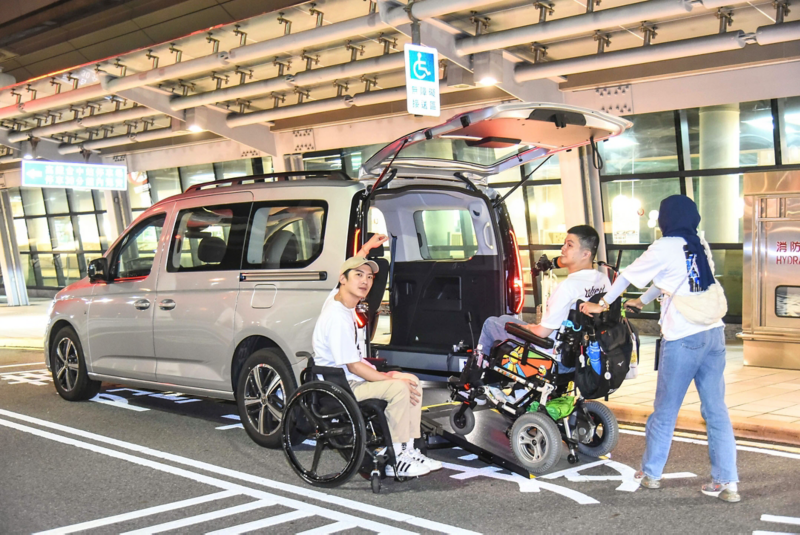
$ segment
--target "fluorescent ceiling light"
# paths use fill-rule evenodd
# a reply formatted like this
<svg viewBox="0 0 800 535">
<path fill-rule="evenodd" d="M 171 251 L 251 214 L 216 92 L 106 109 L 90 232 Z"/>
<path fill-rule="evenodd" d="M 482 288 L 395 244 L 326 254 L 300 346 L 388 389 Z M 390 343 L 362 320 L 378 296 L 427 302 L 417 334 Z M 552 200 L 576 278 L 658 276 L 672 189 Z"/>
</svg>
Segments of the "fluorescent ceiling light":
<svg viewBox="0 0 800 535">
<path fill-rule="evenodd" d="M 482 78 L 479 80 L 479 85 L 484 86 L 492 86 L 497 85 L 498 81 L 497 79 L 491 76 L 487 76 Z"/>
<path fill-rule="evenodd" d="M 203 128 L 196 124 L 190 124 L 188 128 L 189 131 L 197 133 L 205 131 Z"/>
<path fill-rule="evenodd" d="M 27 152 L 23 155 L 23 159 L 29 160 L 33 160 L 34 159 L 33 155 L 29 152 Z"/>
</svg>

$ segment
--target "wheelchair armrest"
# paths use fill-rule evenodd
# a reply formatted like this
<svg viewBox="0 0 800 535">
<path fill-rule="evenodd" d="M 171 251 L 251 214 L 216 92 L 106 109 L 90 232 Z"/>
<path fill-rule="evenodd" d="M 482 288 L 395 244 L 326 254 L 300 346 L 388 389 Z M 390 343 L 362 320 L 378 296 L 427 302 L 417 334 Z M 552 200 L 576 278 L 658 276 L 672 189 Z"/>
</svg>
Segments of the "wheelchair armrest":
<svg viewBox="0 0 800 535">
<path fill-rule="evenodd" d="M 523 328 L 518 324 L 511 322 L 505 324 L 506 332 L 523 340 L 545 349 L 551 349 L 554 345 L 554 341 L 549 338 L 543 338 L 536 335 L 528 330 Z"/>
</svg>

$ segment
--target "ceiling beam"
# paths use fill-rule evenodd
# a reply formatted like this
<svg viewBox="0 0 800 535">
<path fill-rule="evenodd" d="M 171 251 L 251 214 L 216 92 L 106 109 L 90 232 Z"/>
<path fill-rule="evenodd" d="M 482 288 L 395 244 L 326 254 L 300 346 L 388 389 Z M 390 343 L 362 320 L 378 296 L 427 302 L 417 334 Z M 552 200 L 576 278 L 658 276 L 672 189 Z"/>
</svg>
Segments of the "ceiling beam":
<svg viewBox="0 0 800 535">
<path fill-rule="evenodd" d="M 93 153 L 88 155 L 88 159 L 79 153 L 68 155 L 63 155 L 58 152 L 58 146 L 53 143 L 47 143 L 40 141 L 37 145 L 34 153 L 36 158 L 52 161 L 84 163 L 101 163 L 99 156 Z M 6 128 L 0 128 L 0 144 L 14 149 L 22 153 L 27 148 L 22 145 L 29 142 L 27 141 L 15 143 L 8 139 L 9 135 L 13 131 Z"/>
<path fill-rule="evenodd" d="M 203 129 L 274 156 L 278 155 L 274 136 L 267 126 L 256 124 L 232 128 L 227 126 L 226 119 L 228 112 L 212 107 L 205 107 L 191 108 L 187 110 L 173 110 L 169 103 L 172 93 L 147 86 L 130 89 L 114 92 L 119 96 L 155 110 L 182 121 L 186 121 L 188 116 L 198 126 Z M 107 78 L 103 77 L 101 83 L 105 85 Z"/>
</svg>

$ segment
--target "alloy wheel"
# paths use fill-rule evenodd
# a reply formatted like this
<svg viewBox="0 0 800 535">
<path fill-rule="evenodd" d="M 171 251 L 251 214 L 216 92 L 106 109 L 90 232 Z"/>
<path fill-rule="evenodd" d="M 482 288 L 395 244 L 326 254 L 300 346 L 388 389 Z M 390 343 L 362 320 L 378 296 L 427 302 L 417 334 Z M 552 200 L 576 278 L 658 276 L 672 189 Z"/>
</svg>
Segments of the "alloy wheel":
<svg viewBox="0 0 800 535">
<path fill-rule="evenodd" d="M 248 419 L 253 427 L 260 433 L 264 435 L 271 435 L 278 429 L 281 423 L 285 400 L 285 391 L 283 382 L 278 372 L 268 364 L 259 364 L 250 369 L 245 386 L 244 397 L 244 403 Z"/>
<path fill-rule="evenodd" d="M 65 392 L 71 392 L 75 387 L 77 383 L 79 370 L 79 358 L 77 348 L 74 343 L 70 338 L 65 337 L 60 340 L 56 347 L 56 358 L 54 363 L 55 371 L 55 375 L 60 385 Z"/>
</svg>

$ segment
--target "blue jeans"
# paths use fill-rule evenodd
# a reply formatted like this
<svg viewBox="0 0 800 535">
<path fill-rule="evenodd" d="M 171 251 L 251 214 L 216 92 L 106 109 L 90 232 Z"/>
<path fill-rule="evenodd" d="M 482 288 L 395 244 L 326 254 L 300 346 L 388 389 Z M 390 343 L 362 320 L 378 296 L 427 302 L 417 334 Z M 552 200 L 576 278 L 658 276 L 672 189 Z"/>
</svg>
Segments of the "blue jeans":
<svg viewBox="0 0 800 535">
<path fill-rule="evenodd" d="M 527 325 L 526 322 L 522 321 L 511 315 L 506 315 L 498 317 L 489 317 L 485 322 L 481 331 L 480 337 L 478 342 L 482 349 L 483 355 L 489 356 L 492 347 L 495 342 L 507 339 L 512 339 L 524 344 L 524 342 L 518 338 L 506 332 L 505 327 L 506 323 L 510 322 L 522 325 Z M 569 373 L 575 369 L 562 366 L 559 361 L 557 364 L 559 373 Z M 549 351 L 533 346 L 545 353 L 549 353 Z"/>
<path fill-rule="evenodd" d="M 709 455 L 712 468 L 711 475 L 714 482 L 721 483 L 739 482 L 736 464 L 736 446 L 733 431 L 725 401 L 725 383 L 723 375 L 726 362 L 724 327 L 718 327 L 673 341 L 662 341 L 654 411 L 646 422 L 646 445 L 641 468 L 647 476 L 656 479 L 661 478 L 669 453 L 678 414 L 689 386 L 694 379 L 701 401 L 701 413 L 707 424 Z"/>
</svg>

